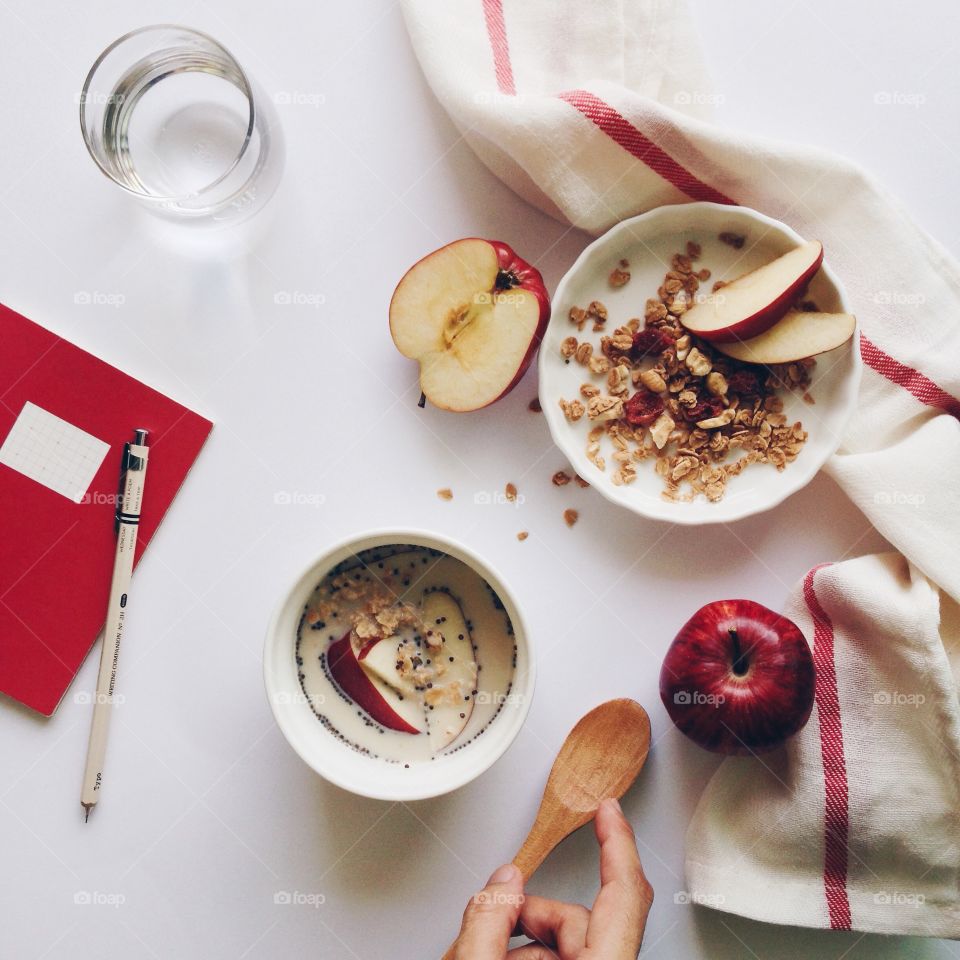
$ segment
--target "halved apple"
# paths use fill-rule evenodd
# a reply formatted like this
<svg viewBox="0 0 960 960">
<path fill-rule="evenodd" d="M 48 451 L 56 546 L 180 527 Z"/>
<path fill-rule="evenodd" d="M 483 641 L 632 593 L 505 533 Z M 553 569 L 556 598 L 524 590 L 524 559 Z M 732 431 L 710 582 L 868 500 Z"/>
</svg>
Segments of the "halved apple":
<svg viewBox="0 0 960 960">
<path fill-rule="evenodd" d="M 793 362 L 834 349 L 849 340 L 854 333 L 856 321 L 852 314 L 811 312 L 791 310 L 777 323 L 763 334 L 744 341 L 714 344 L 719 351 L 741 361 L 758 364 L 776 364 Z"/>
<path fill-rule="evenodd" d="M 375 638 L 366 642 L 358 656 L 351 641 L 352 631 L 348 631 L 345 635 L 330 645 L 327 651 L 327 662 L 332 678 L 345 694 L 374 720 L 387 728 L 410 734 L 420 734 L 426 730 L 422 704 L 419 698 L 408 698 L 375 672 L 365 670 L 360 661 L 367 658 L 376 647 L 381 646 L 386 651 L 391 642 Z"/>
<path fill-rule="evenodd" d="M 736 279 L 710 295 L 681 316 L 682 325 L 702 339 L 718 343 L 745 340 L 759 335 L 772 327 L 792 307 L 822 263 L 823 247 L 819 241 L 808 241 L 771 262 Z"/>
<path fill-rule="evenodd" d="M 483 408 L 508 393 L 523 375 L 535 355 L 550 316 L 549 299 L 540 273 L 504 243 L 469 237 L 452 243 L 426 256 L 407 271 L 394 292 L 389 309 L 390 333 L 401 354 L 419 362 L 421 390 L 430 402 L 443 409 L 462 412 Z"/>
<path fill-rule="evenodd" d="M 425 693 L 427 727 L 432 749 L 436 752 L 447 746 L 460 735 L 469 720 L 474 708 L 473 692 L 477 681 L 477 665 L 471 636 L 460 605 L 450 594 L 441 589 L 425 594 L 422 603 L 424 624 L 431 635 L 425 638 L 437 672 L 435 683 L 436 696 L 431 689 Z"/>
</svg>

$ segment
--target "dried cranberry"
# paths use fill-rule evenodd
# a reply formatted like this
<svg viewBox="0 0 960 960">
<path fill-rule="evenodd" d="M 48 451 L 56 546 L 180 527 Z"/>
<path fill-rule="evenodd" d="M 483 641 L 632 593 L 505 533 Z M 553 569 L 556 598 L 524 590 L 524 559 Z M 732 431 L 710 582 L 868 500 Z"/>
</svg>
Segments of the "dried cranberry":
<svg viewBox="0 0 960 960">
<path fill-rule="evenodd" d="M 643 389 L 634 394 L 624 405 L 624 417 L 631 426 L 648 426 L 658 419 L 664 408 L 664 402 L 659 396 Z"/>
<path fill-rule="evenodd" d="M 711 397 L 707 399 L 699 401 L 694 406 L 681 408 L 684 419 L 688 422 L 695 422 L 717 416 L 725 408 L 722 399 L 718 397 Z"/>
<path fill-rule="evenodd" d="M 633 337 L 632 350 L 633 355 L 638 359 L 648 355 L 658 355 L 674 343 L 673 338 L 662 329 L 651 327 L 645 327 L 635 333 Z"/>
<path fill-rule="evenodd" d="M 728 385 L 728 391 L 741 397 L 752 396 L 759 396 L 760 392 L 760 384 L 759 379 L 756 373 L 750 370 L 739 370 L 727 377 Z"/>
</svg>

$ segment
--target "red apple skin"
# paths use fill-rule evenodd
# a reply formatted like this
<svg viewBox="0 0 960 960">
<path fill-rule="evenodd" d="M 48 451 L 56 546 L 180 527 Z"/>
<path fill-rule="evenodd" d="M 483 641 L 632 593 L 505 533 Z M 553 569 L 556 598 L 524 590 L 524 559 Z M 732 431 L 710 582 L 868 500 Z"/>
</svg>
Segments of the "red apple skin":
<svg viewBox="0 0 960 960">
<path fill-rule="evenodd" d="M 392 709 L 367 676 L 358 661 L 350 641 L 350 630 L 344 636 L 330 645 L 327 651 L 327 662 L 332 678 L 345 694 L 374 720 L 387 728 L 410 734 L 417 734 L 421 732 L 410 725 Z M 369 648 L 374 641 L 364 647 L 361 657 Z"/>
<path fill-rule="evenodd" d="M 727 755 L 753 755 L 773 750 L 802 728 L 810 717 L 815 695 L 815 670 L 809 645 L 798 627 L 786 618 L 752 600 L 733 599 L 713 602 L 699 609 L 681 629 L 667 652 L 660 675 L 660 696 L 669 715 L 681 732 L 706 750 Z M 737 649 L 730 630 L 736 631 L 742 656 L 737 671 L 734 666 Z"/>
<path fill-rule="evenodd" d="M 493 402 L 508 394 L 520 381 L 536 355 L 545 332 L 551 315 L 550 298 L 541 274 L 536 268 L 518 256 L 510 246 L 501 241 L 489 241 L 496 251 L 501 274 L 508 278 L 515 278 L 516 282 L 511 282 L 511 287 L 519 287 L 527 290 L 535 296 L 539 304 L 539 321 L 529 347 L 513 379 L 499 396 Z"/>
<path fill-rule="evenodd" d="M 694 335 L 706 341 L 720 343 L 749 339 L 765 332 L 781 319 L 803 294 L 812 278 L 822 265 L 824 254 L 822 244 L 819 255 L 815 261 L 795 282 L 770 304 L 751 316 L 731 326 L 714 330 L 693 330 Z"/>
</svg>

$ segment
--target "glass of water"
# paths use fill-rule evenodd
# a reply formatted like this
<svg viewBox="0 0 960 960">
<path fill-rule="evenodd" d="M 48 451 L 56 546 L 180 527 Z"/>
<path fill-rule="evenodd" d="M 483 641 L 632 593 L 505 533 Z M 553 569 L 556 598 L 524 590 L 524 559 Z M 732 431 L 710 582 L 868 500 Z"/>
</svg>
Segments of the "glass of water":
<svg viewBox="0 0 960 960">
<path fill-rule="evenodd" d="M 174 25 L 157 25 L 137 29 L 116 40 L 99 56 L 87 76 L 80 99 L 80 125 L 89 154 L 108 177 L 154 211 L 169 218 L 208 224 L 244 220 L 260 209 L 277 188 L 283 164 L 283 138 L 272 102 L 262 94 L 232 55 L 213 38 L 196 30 Z"/>
</svg>

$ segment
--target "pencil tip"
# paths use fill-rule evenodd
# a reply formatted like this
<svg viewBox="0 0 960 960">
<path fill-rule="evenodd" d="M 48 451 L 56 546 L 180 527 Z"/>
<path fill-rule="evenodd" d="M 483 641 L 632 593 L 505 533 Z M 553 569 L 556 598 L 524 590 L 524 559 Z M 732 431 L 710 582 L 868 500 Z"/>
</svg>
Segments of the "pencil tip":
<svg viewBox="0 0 960 960">
<path fill-rule="evenodd" d="M 92 807 L 92 804 L 81 804 L 85 807 L 85 812 L 84 823 L 88 822 L 89 818 L 90 811 Z"/>
</svg>

